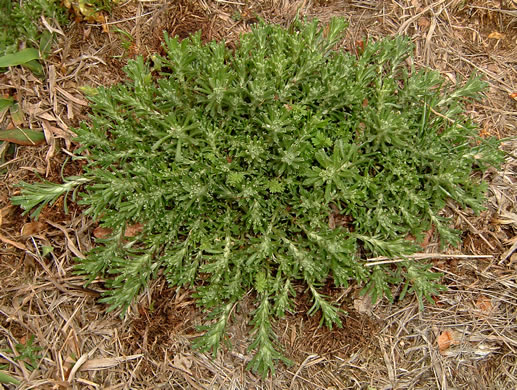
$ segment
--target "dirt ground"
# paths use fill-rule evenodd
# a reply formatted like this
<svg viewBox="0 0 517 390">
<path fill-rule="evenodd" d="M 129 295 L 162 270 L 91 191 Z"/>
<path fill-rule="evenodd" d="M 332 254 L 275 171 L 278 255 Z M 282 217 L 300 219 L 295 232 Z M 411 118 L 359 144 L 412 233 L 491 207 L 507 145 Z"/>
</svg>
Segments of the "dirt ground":
<svg viewBox="0 0 517 390">
<path fill-rule="evenodd" d="M 364 389 L 517 389 L 517 380 L 517 197 L 517 5 L 512 0 L 394 0 L 388 1 L 362 0 L 129 0 L 119 2 L 102 25 L 77 19 L 68 26 L 51 25 L 61 33 L 45 66 L 48 77 L 43 82 L 21 67 L 13 68 L 0 76 L 0 95 L 14 96 L 22 104 L 24 126 L 45 131 L 46 143 L 40 146 L 19 146 L 1 167 L 0 205 L 0 366 L 22 382 L 19 386 L 3 385 L 6 389 Z M 38 180 L 38 175 L 53 181 L 80 172 L 80 165 L 71 161 L 73 129 L 81 121 L 88 121 L 88 105 L 80 87 L 115 84 L 125 78 L 121 68 L 138 54 L 147 57 L 159 51 L 164 30 L 184 38 L 201 28 L 203 40 L 234 40 L 260 18 L 286 26 L 298 15 L 326 22 L 334 15 L 346 16 L 350 23 L 344 47 L 347 51 L 369 40 L 400 34 L 408 35 L 415 44 L 415 66 L 436 69 L 453 82 L 460 82 L 477 72 L 490 84 L 483 101 L 470 105 L 468 114 L 480 124 L 481 134 L 501 138 L 508 157 L 501 171 L 489 170 L 485 176 L 490 184 L 486 210 L 476 216 L 450 205 L 445 211 L 464 233 L 462 246 L 441 251 L 432 238 L 419 256 L 432 259 L 434 270 L 445 273 L 442 281 L 449 289 L 421 312 L 415 299 L 391 303 L 385 300 L 374 305 L 359 295 L 360 285 L 331 291 L 347 314 L 343 329 L 320 328 L 318 318 L 307 316 L 302 286 L 298 286 L 300 301 L 294 312 L 276 323 L 275 329 L 286 355 L 294 362 L 292 366 L 279 365 L 275 375 L 264 380 L 245 369 L 249 360 L 246 317 L 252 302 L 244 302 L 228 332 L 234 348 L 222 350 L 216 358 L 189 347 L 203 318 L 188 290 L 168 288 L 164 280 L 158 278 L 131 308 L 124 320 L 96 301 L 102 289 L 101 280 L 84 289 L 82 277 L 73 274 L 74 257 L 82 257 L 94 244 L 94 224 L 83 216 L 79 207 L 69 203 L 69 214 L 63 212 L 62 202 L 44 210 L 39 222 L 32 222 L 8 201 L 17 191 L 17 182 Z M 17 357 L 22 353 L 16 344 L 28 344 L 33 336 L 33 346 L 40 346 L 35 362 Z M 1 128 L 12 126 L 8 114 L 0 119 Z M 43 247 L 53 247 L 53 252 L 42 254 Z"/>
</svg>

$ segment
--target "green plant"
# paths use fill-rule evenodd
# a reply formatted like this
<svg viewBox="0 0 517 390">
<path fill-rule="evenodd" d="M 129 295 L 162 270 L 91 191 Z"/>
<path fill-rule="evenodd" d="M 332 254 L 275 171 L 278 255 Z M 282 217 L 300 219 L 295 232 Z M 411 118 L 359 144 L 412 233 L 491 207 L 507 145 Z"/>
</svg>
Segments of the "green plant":
<svg viewBox="0 0 517 390">
<path fill-rule="evenodd" d="M 63 5 L 67 8 L 72 10 L 77 18 L 83 19 L 89 22 L 105 23 L 105 18 L 101 11 L 111 12 L 112 8 L 112 5 L 118 3 L 118 0 L 63 0 Z"/>
<path fill-rule="evenodd" d="M 442 290 L 428 264 L 410 261 L 366 267 L 365 256 L 403 257 L 416 251 L 424 233 L 433 226 L 444 243 L 458 243 L 458 235 L 440 213 L 448 199 L 479 212 L 486 186 L 472 174 L 500 161 L 497 139 L 479 139 L 476 126 L 464 113 L 464 100 L 478 98 L 485 84 L 475 77 L 458 87 L 451 86 L 435 71 L 408 69 L 405 62 L 413 46 L 403 37 L 368 43 L 360 55 L 333 49 L 341 41 L 346 24 L 343 19 L 333 19 L 328 26 L 318 28 L 318 23 L 294 22 L 287 30 L 278 26 L 261 25 L 242 38 L 234 50 L 214 41 L 203 46 L 199 33 L 183 41 L 165 36 L 165 57 L 154 56 L 151 64 L 139 58 L 126 66 L 127 83 L 92 93 L 92 122 L 77 129 L 79 148 L 87 162 L 83 176 L 87 184 L 71 179 L 62 185 L 24 184 L 22 194 L 12 201 L 28 210 L 71 190 L 71 183 L 84 184 L 79 203 L 86 207 L 85 212 L 110 232 L 76 267 L 90 282 L 101 276 L 109 289 L 101 301 L 115 308 L 125 308 L 161 269 L 171 286 L 193 286 L 199 306 L 210 312 L 204 334 L 195 345 L 215 353 L 225 337 L 225 330 L 240 299 L 251 291 L 258 304 L 252 315 L 254 357 L 249 366 L 263 374 L 274 370 L 275 361 L 284 359 L 277 349 L 271 319 L 282 316 L 294 306 L 295 284 L 304 285 L 313 305 L 307 314 L 321 316 L 321 323 L 340 326 L 342 311 L 319 288 L 330 281 L 340 288 L 355 279 L 375 299 L 385 296 L 392 300 L 392 285 L 403 285 L 403 294 L 413 291 L 421 302 Z M 138 234 L 126 234 L 126 230 L 137 223 L 143 227 Z"/>
<path fill-rule="evenodd" d="M 0 55 L 16 53 L 21 45 L 29 47 L 37 48 L 46 50 L 49 38 L 46 34 L 48 31 L 42 27 L 41 20 L 42 17 L 46 18 L 47 22 L 52 23 L 56 22 L 62 26 L 66 21 L 66 10 L 60 5 L 60 1 L 56 0 L 24 0 L 20 1 L 4 0 L 0 0 Z"/>
<path fill-rule="evenodd" d="M 42 350 L 42 348 L 34 345 L 34 335 L 31 335 L 28 340 L 25 341 L 25 343 L 19 343 L 15 345 L 16 351 L 20 354 L 14 359 L 17 360 L 24 361 L 27 366 L 31 371 L 37 366 L 38 361 L 43 357 L 37 353 Z"/>
<path fill-rule="evenodd" d="M 126 31 L 116 27 L 115 28 L 114 26 L 113 31 L 118 33 L 120 36 L 121 41 L 121 45 L 124 51 L 123 55 L 116 56 L 113 58 L 123 58 L 128 56 L 130 52 L 131 48 L 134 44 L 134 39 L 130 33 Z"/>
<path fill-rule="evenodd" d="M 38 77 L 44 76 L 44 70 L 39 60 L 47 57 L 50 51 L 54 35 L 42 26 L 42 18 L 52 23 L 56 22 L 62 24 L 66 19 L 66 12 L 57 0 L 24 0 L 20 1 L 0 0 L 0 57 L 1 67 L 21 65 L 29 69 Z"/>
<path fill-rule="evenodd" d="M 8 374 L 2 371 L 0 371 L 0 383 L 9 384 L 13 384 L 17 385 L 20 384 L 20 381 Z"/>
</svg>

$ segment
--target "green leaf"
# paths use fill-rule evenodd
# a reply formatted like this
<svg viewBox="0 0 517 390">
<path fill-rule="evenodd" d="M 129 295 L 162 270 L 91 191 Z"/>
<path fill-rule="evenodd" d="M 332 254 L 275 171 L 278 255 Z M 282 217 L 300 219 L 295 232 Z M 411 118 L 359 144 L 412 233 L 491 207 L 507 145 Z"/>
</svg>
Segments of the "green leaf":
<svg viewBox="0 0 517 390">
<path fill-rule="evenodd" d="M 43 65 L 37 60 L 31 60 L 21 65 L 24 67 L 30 70 L 36 76 L 42 79 L 45 75 L 45 71 Z"/>
<path fill-rule="evenodd" d="M 76 189 L 81 185 L 89 182 L 90 179 L 82 177 L 68 177 L 63 184 L 57 184 L 49 182 L 31 184 L 22 182 L 19 185 L 21 189 L 21 194 L 11 197 L 11 204 L 20 206 L 25 210 L 23 214 L 24 216 L 32 210 L 31 218 L 38 219 L 41 210 L 47 205 L 52 205 L 63 195 L 65 195 L 74 189 L 74 195 Z M 66 196 L 64 203 L 65 211 L 67 213 L 67 207 Z"/>
<path fill-rule="evenodd" d="M 206 332 L 194 341 L 194 346 L 202 351 L 212 351 L 214 357 L 215 357 L 220 346 L 225 337 L 225 332 L 231 312 L 235 303 L 234 302 L 230 302 L 222 306 L 217 308 L 207 317 L 210 319 L 215 319 L 215 323 L 200 327 L 201 330 Z"/>
<path fill-rule="evenodd" d="M 11 97 L 7 98 L 0 98 L 0 112 L 8 108 L 13 105 L 15 101 L 13 101 L 15 100 Z"/>
<path fill-rule="evenodd" d="M 45 142 L 45 137 L 43 131 L 38 131 L 27 129 L 15 129 L 11 130 L 0 130 L 0 140 L 18 144 L 18 145 L 33 146 L 41 144 Z"/>
<path fill-rule="evenodd" d="M 0 383 L 9 384 L 13 384 L 17 385 L 21 383 L 20 381 L 6 373 L 2 371 L 0 371 Z"/>
<path fill-rule="evenodd" d="M 0 57 L 0 67 L 7 67 L 20 65 L 25 64 L 30 61 L 41 58 L 37 49 L 31 48 L 26 48 L 16 53 L 4 55 L 5 56 Z"/>
<path fill-rule="evenodd" d="M 11 118 L 15 126 L 20 127 L 24 125 L 24 115 L 23 111 L 22 111 L 19 103 L 15 103 L 10 106 L 10 110 Z"/>
<path fill-rule="evenodd" d="M 35 336 L 31 335 L 24 343 L 19 343 L 15 345 L 16 350 L 19 355 L 15 357 L 15 360 L 25 361 L 27 365 L 31 370 L 35 368 L 38 362 L 43 356 L 37 353 L 44 348 L 34 345 Z"/>
<path fill-rule="evenodd" d="M 261 374 L 264 379 L 270 371 L 274 375 L 275 367 L 275 361 L 280 360 L 286 364 L 290 365 L 291 361 L 278 352 L 274 344 L 275 336 L 271 326 L 271 307 L 268 295 L 262 295 L 259 307 L 255 310 L 253 319 L 251 323 L 254 325 L 254 340 L 250 345 L 249 350 L 256 349 L 256 353 L 248 365 L 250 369 Z"/>
<path fill-rule="evenodd" d="M 42 245 L 42 257 L 44 257 L 53 252 L 54 248 L 53 246 L 48 246 L 44 245 L 43 247 Z"/>
<path fill-rule="evenodd" d="M 90 97 L 90 96 L 94 96 L 98 93 L 98 89 L 90 86 L 84 85 L 86 86 L 82 86 L 78 87 L 79 90 L 87 96 Z"/>
<path fill-rule="evenodd" d="M 49 55 L 51 51 L 52 45 L 54 38 L 54 34 L 50 32 L 46 29 L 42 34 L 40 39 L 39 50 L 40 56 L 42 59 L 46 59 Z"/>
<path fill-rule="evenodd" d="M 308 314 L 313 316 L 317 311 L 321 311 L 322 316 L 320 322 L 320 326 L 324 323 L 328 328 L 332 329 L 332 327 L 335 323 L 338 327 L 342 327 L 342 322 L 339 317 L 339 313 L 343 311 L 342 310 L 334 306 L 325 299 L 325 297 L 316 290 L 313 285 L 309 285 L 310 290 L 313 296 L 314 300 L 313 306 L 309 309 Z"/>
</svg>

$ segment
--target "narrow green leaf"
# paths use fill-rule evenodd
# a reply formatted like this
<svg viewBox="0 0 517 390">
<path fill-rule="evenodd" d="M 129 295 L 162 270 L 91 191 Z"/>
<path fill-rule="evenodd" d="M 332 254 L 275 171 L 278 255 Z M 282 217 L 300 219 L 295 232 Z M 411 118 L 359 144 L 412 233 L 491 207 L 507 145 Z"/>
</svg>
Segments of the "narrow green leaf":
<svg viewBox="0 0 517 390">
<path fill-rule="evenodd" d="M 11 118 L 13 122 L 16 127 L 22 127 L 24 124 L 24 116 L 19 104 L 18 103 L 14 103 L 14 104 L 10 106 L 10 110 Z"/>
<path fill-rule="evenodd" d="M 88 97 L 94 96 L 98 94 L 98 90 L 97 88 L 86 85 L 78 87 L 79 90 Z"/>
<path fill-rule="evenodd" d="M 0 112 L 8 108 L 14 104 L 14 99 L 10 97 L 8 98 L 0 98 Z"/>
<path fill-rule="evenodd" d="M 39 51 L 41 56 L 41 58 L 46 59 L 48 56 L 50 54 L 54 36 L 54 34 L 48 31 L 45 31 L 42 35 L 40 39 Z"/>
<path fill-rule="evenodd" d="M 5 67 L 21 65 L 33 60 L 40 58 L 39 51 L 33 48 L 26 48 L 16 53 L 4 55 L 5 56 L 0 57 L 0 67 Z"/>
<path fill-rule="evenodd" d="M 0 383 L 9 384 L 13 384 L 17 385 L 21 383 L 20 381 L 13 377 L 2 371 L 0 371 Z"/>
<path fill-rule="evenodd" d="M 43 132 L 27 129 L 15 129 L 11 130 L 0 130 L 0 141 L 6 141 L 20 145 L 31 146 L 37 145 L 41 144 L 45 142 L 45 137 Z"/>
<path fill-rule="evenodd" d="M 43 65 L 37 60 L 31 60 L 21 65 L 24 67 L 30 70 L 36 76 L 42 79 L 45 75 L 45 73 Z"/>
</svg>

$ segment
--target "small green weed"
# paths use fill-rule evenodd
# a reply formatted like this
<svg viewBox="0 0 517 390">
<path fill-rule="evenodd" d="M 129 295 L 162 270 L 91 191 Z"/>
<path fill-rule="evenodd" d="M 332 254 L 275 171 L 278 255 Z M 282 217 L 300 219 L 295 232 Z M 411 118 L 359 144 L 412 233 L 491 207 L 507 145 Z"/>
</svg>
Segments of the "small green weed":
<svg viewBox="0 0 517 390">
<path fill-rule="evenodd" d="M 79 0 L 75 1 L 61 0 L 22 0 L 18 1 L 8 0 L 0 0 L 0 62 L 4 62 L 7 66 L 22 65 L 30 70 L 39 77 L 44 77 L 44 68 L 38 60 L 45 59 L 50 53 L 51 47 L 55 34 L 48 31 L 42 22 L 43 17 L 49 25 L 65 26 L 69 21 L 67 7 L 72 8 L 77 14 L 96 22 L 101 11 L 110 11 L 113 2 L 109 0 Z M 102 16 L 101 21 L 105 21 Z"/>
<path fill-rule="evenodd" d="M 139 57 L 125 68 L 129 81 L 110 88 L 100 88 L 89 97 L 93 101 L 91 122 L 77 129 L 79 149 L 87 163 L 82 177 L 68 178 L 64 184 L 22 184 L 22 193 L 11 200 L 37 216 L 43 206 L 80 187 L 77 197 L 90 216 L 109 232 L 76 268 L 91 281 L 102 276 L 108 289 L 101 301 L 125 310 L 161 269 L 171 286 L 192 286 L 199 305 L 209 312 L 203 334 L 194 345 L 216 353 L 222 342 L 227 342 L 226 330 L 238 301 L 251 292 L 257 301 L 251 320 L 254 357 L 248 366 L 264 375 L 274 370 L 276 360 L 286 361 L 279 351 L 271 322 L 295 307 L 295 284 L 303 284 L 313 305 L 307 314 L 319 316 L 326 326 L 342 326 L 343 311 L 320 290 L 322 285 L 347 286 L 351 280 L 360 283 L 373 299 L 393 298 L 393 290 L 400 285 L 400 294 L 414 293 L 422 305 L 443 289 L 439 284 L 440 275 L 430 271 L 430 265 L 412 260 L 369 267 L 364 258 L 375 256 L 402 257 L 415 252 L 425 233 L 434 227 L 443 244 L 458 243 L 459 235 L 440 213 L 448 200 L 477 212 L 482 209 L 486 185 L 473 174 L 501 161 L 497 140 L 479 138 L 476 125 L 464 114 L 464 102 L 479 97 L 486 84 L 474 77 L 459 87 L 449 85 L 436 71 L 408 69 L 406 61 L 413 49 L 408 39 L 400 37 L 368 43 L 361 54 L 333 50 L 342 41 L 346 22 L 335 18 L 324 28 L 315 23 L 294 22 L 288 29 L 262 24 L 242 38 L 234 50 L 214 41 L 203 46 L 199 33 L 183 41 L 165 36 L 165 56 L 152 56 L 152 64 Z"/>
<path fill-rule="evenodd" d="M 56 21 L 60 25 L 64 25 L 67 21 L 67 12 L 58 0 L 24 0 L 20 1 L 4 0 L 0 0 L 0 55 L 16 53 L 23 46 L 39 49 L 42 46 L 44 50 L 48 45 L 48 35 L 42 41 L 42 37 L 46 29 L 42 28 L 41 18 L 44 17 L 47 21 L 52 22 Z"/>
<path fill-rule="evenodd" d="M 23 361 L 28 369 L 32 370 L 36 367 L 39 361 L 43 356 L 37 353 L 42 350 L 42 348 L 34 345 L 34 335 L 31 335 L 26 341 L 25 343 L 19 343 L 15 345 L 16 350 L 19 355 L 14 359 L 19 361 Z"/>
<path fill-rule="evenodd" d="M 124 54 L 116 57 L 114 58 L 120 58 L 128 56 L 130 54 L 130 50 L 132 46 L 134 43 L 134 39 L 131 35 L 130 33 L 117 27 L 113 27 L 113 31 L 121 35 L 121 45 L 124 50 Z"/>
</svg>

